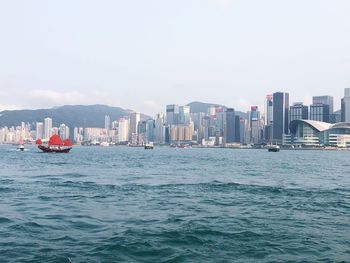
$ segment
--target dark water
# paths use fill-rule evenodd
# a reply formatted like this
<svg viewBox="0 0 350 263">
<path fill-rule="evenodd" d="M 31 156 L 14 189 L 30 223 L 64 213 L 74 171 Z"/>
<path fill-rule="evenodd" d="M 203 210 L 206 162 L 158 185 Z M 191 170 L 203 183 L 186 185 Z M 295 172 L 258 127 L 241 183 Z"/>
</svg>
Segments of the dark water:
<svg viewBox="0 0 350 263">
<path fill-rule="evenodd" d="M 33 148 L 25 152 L 18 152 L 7 146 L 0 146 L 0 262 L 287 262 L 350 262 L 350 152 L 332 151 L 283 151 L 275 153 L 259 150 L 199 149 L 183 149 L 157 148 L 151 152 L 138 148 L 89 148 L 77 147 L 69 154 L 40 154 Z"/>
</svg>

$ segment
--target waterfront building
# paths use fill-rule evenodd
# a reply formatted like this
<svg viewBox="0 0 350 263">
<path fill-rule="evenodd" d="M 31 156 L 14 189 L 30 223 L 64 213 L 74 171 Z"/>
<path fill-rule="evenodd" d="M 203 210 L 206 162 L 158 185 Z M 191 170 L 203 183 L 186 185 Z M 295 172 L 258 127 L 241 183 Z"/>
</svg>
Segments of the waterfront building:
<svg viewBox="0 0 350 263">
<path fill-rule="evenodd" d="M 133 112 L 130 114 L 129 131 L 129 139 L 137 137 L 138 127 L 138 125 L 140 121 L 140 112 Z"/>
<path fill-rule="evenodd" d="M 346 147 L 350 147 L 350 123 L 341 123 L 331 124 L 329 123 L 311 120 L 296 120 L 290 123 L 291 140 L 292 144 L 296 145 L 305 146 L 323 146 Z"/>
<path fill-rule="evenodd" d="M 84 141 L 90 142 L 93 144 L 104 142 L 106 142 L 108 138 L 107 130 L 103 128 L 85 128 L 84 131 Z"/>
<path fill-rule="evenodd" d="M 237 143 L 241 143 L 241 120 L 240 116 L 236 115 L 235 116 L 235 142 Z"/>
<path fill-rule="evenodd" d="M 146 131 L 146 139 L 147 143 L 152 142 L 156 141 L 155 140 L 155 120 L 151 119 L 149 119 L 148 121 L 147 119 L 146 126 L 147 124 Z"/>
<path fill-rule="evenodd" d="M 160 144 L 164 144 L 165 142 L 165 127 L 164 129 L 165 121 L 165 117 L 163 113 L 158 113 L 155 120 L 155 142 L 156 142 Z"/>
<path fill-rule="evenodd" d="M 224 142 L 225 144 L 230 143 L 234 143 L 235 141 L 235 110 L 232 108 L 227 108 L 225 114 L 224 133 Z"/>
<path fill-rule="evenodd" d="M 59 135 L 62 140 L 69 139 L 69 127 L 67 125 L 63 124 L 61 124 L 59 128 Z"/>
<path fill-rule="evenodd" d="M 118 122 L 118 142 L 124 144 L 129 141 L 129 120 L 124 118 L 120 118 Z"/>
<path fill-rule="evenodd" d="M 260 113 L 258 110 L 258 106 L 251 106 L 250 117 L 250 126 L 251 136 L 250 134 L 251 142 L 254 144 L 258 144 L 260 141 L 261 132 L 260 117 Z"/>
<path fill-rule="evenodd" d="M 171 128 L 171 133 L 170 138 L 172 143 L 188 143 L 192 141 L 193 137 L 193 123 L 191 123 L 187 125 L 182 124 L 174 125 Z"/>
<path fill-rule="evenodd" d="M 73 138 L 76 144 L 81 144 L 83 142 L 84 138 L 84 129 L 81 127 L 75 127 L 73 131 Z"/>
<path fill-rule="evenodd" d="M 44 124 L 41 122 L 36 122 L 36 134 L 35 138 L 36 140 L 39 139 L 43 139 L 44 131 Z"/>
<path fill-rule="evenodd" d="M 52 119 L 47 117 L 47 118 L 44 119 L 44 139 L 49 140 L 49 138 L 53 135 L 52 132 Z"/>
<path fill-rule="evenodd" d="M 341 103 L 341 121 L 344 122 L 350 122 L 350 88 L 346 88 L 344 91 L 344 98 L 342 98 Z"/>
<path fill-rule="evenodd" d="M 290 105 L 289 118 L 289 120 L 290 122 L 296 120 L 304 120 L 308 119 L 309 114 L 308 111 L 308 106 L 304 105 L 300 102 L 296 102 L 298 103 L 294 103 L 291 107 Z"/>
<path fill-rule="evenodd" d="M 277 92 L 273 94 L 273 130 L 272 128 L 273 133 L 272 136 L 274 141 L 278 143 L 282 143 L 283 139 L 283 135 L 289 133 L 288 124 L 289 126 L 289 93 L 281 92 Z"/>
<path fill-rule="evenodd" d="M 273 121 L 273 95 L 267 95 L 266 98 L 266 108 L 265 121 L 265 125 L 272 125 Z"/>
</svg>

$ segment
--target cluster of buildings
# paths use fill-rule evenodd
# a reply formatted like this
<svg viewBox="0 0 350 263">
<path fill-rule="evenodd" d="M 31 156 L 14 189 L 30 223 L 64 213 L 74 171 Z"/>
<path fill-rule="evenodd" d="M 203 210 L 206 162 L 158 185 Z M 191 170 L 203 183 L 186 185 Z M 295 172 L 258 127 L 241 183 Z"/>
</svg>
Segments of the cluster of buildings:
<svg viewBox="0 0 350 263">
<path fill-rule="evenodd" d="M 344 147 L 350 146 L 350 88 L 347 88 L 341 102 L 341 109 L 334 112 L 334 98 L 330 96 L 314 96 L 311 105 L 306 105 L 301 102 L 290 104 L 289 94 L 285 92 L 277 92 L 266 96 L 265 106 L 262 112 L 258 106 L 251 106 L 248 112 L 236 112 L 234 108 L 229 108 L 215 105 L 209 106 L 205 112 L 191 111 L 190 105 L 166 105 L 166 113 L 159 113 L 152 119 L 142 119 L 140 112 L 133 112 L 129 115 L 113 121 L 106 114 L 104 127 L 75 127 L 71 135 L 77 144 L 108 144 L 139 146 L 152 142 L 166 145 L 193 144 L 211 147 L 217 146 L 226 147 L 238 147 L 244 145 L 262 145 L 271 143 L 275 144 L 305 147 L 331 146 Z M 0 128 L 0 143 L 15 143 L 20 139 L 30 141 L 40 138 L 46 140 L 53 134 L 57 134 L 63 139 L 70 137 L 70 128 L 63 123 L 58 127 L 52 127 L 52 118 L 47 118 L 42 122 L 36 122 L 36 129 L 31 130 L 30 125 L 23 123 L 17 127 L 9 127 Z"/>
<path fill-rule="evenodd" d="M 12 127 L 0 127 L 0 143 L 12 143 L 27 142 L 31 142 L 37 139 L 41 139 L 44 141 L 48 141 L 51 136 L 55 134 L 59 135 L 62 140 L 68 139 L 70 136 L 70 130 L 68 126 L 62 123 L 59 127 L 53 127 L 53 123 L 52 118 L 44 118 L 44 122 L 35 122 L 35 129 L 32 129 L 32 125 L 28 123 L 21 122 L 20 126 Z"/>
</svg>

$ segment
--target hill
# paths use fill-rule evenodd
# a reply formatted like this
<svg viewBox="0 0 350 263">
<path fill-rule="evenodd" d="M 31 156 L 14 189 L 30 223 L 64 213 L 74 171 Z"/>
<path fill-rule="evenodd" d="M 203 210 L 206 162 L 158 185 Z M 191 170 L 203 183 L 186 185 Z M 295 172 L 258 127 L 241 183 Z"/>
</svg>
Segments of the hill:
<svg viewBox="0 0 350 263">
<path fill-rule="evenodd" d="M 67 105 L 65 106 L 57 107 L 49 109 L 25 110 L 4 111 L 0 112 L 0 127 L 6 126 L 10 127 L 20 125 L 21 121 L 29 123 L 35 127 L 35 122 L 43 122 L 45 117 L 49 117 L 53 119 L 53 126 L 58 126 L 63 123 L 67 125 L 72 129 L 75 127 L 104 127 L 104 119 L 105 115 L 109 115 L 111 121 L 117 120 L 122 117 L 129 116 L 131 111 L 117 107 L 112 107 L 104 105 L 90 105 L 86 106 L 82 105 Z M 145 115 L 141 115 L 142 120 L 149 117 Z"/>
</svg>

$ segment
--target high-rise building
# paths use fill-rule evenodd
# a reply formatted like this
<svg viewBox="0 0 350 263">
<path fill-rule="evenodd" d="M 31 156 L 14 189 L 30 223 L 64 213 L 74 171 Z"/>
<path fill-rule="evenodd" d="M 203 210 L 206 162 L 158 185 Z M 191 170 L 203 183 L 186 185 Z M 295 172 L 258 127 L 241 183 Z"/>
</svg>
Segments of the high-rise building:
<svg viewBox="0 0 350 263">
<path fill-rule="evenodd" d="M 179 123 L 179 106 L 177 105 L 167 105 L 166 108 L 166 121 L 167 125 L 172 126 L 170 125 L 175 125 Z"/>
<path fill-rule="evenodd" d="M 312 104 L 322 104 L 329 105 L 329 115 L 334 113 L 334 100 L 333 96 L 330 96 L 326 95 L 324 96 L 313 96 Z"/>
<path fill-rule="evenodd" d="M 59 135 L 62 140 L 68 139 L 69 137 L 69 127 L 67 125 L 63 124 L 61 124 L 59 128 Z"/>
<path fill-rule="evenodd" d="M 350 88 L 346 88 L 344 91 L 344 98 L 342 98 L 341 105 L 341 121 L 344 122 L 350 122 Z"/>
<path fill-rule="evenodd" d="M 36 139 L 43 139 L 44 130 L 44 126 L 42 122 L 37 122 L 36 125 Z"/>
<path fill-rule="evenodd" d="M 48 140 L 52 135 L 52 119 L 47 117 L 47 118 L 44 119 L 44 139 Z"/>
<path fill-rule="evenodd" d="M 250 116 L 250 120 L 251 138 L 252 143 L 257 144 L 259 143 L 261 134 L 260 117 L 260 113 L 258 110 L 258 106 L 251 106 Z"/>
<path fill-rule="evenodd" d="M 109 115 L 105 115 L 105 128 L 108 132 L 110 129 L 110 122 L 111 124 L 110 120 L 110 116 Z"/>
<path fill-rule="evenodd" d="M 272 136 L 275 141 L 279 143 L 282 143 L 284 135 L 289 133 L 289 93 L 281 92 L 277 92 L 273 94 L 273 132 Z"/>
<path fill-rule="evenodd" d="M 227 143 L 234 143 L 235 141 L 235 110 L 232 108 L 227 108 L 225 114 L 224 133 L 224 142 Z"/>
<path fill-rule="evenodd" d="M 329 123 L 330 121 L 330 108 L 329 110 L 330 105 L 319 103 L 318 104 L 314 104 L 310 105 L 310 120 L 320 121 Z"/>
<path fill-rule="evenodd" d="M 235 118 L 235 142 L 240 143 L 241 141 L 241 128 L 240 126 L 241 120 L 240 116 L 236 115 Z"/>
<path fill-rule="evenodd" d="M 189 124 L 191 120 L 190 115 L 190 106 L 180 106 L 179 109 L 179 124 Z"/>
<path fill-rule="evenodd" d="M 128 120 L 124 118 L 120 118 L 118 122 L 118 139 L 119 143 L 125 143 L 129 141 L 129 122 Z"/>
<path fill-rule="evenodd" d="M 130 115 L 129 138 L 130 140 L 132 137 L 136 137 L 138 133 L 138 125 L 140 121 L 140 113 L 138 112 L 132 112 Z"/>
<path fill-rule="evenodd" d="M 290 105 L 289 120 L 291 122 L 295 120 L 307 120 L 308 118 L 308 106 L 304 105 L 300 102 L 296 102 L 298 103 L 294 103 L 291 107 Z"/>
<path fill-rule="evenodd" d="M 165 117 L 163 113 L 158 113 L 155 120 L 155 142 L 162 144 L 165 143 L 165 133 L 164 135 L 165 129 L 164 130 L 165 121 Z"/>
<path fill-rule="evenodd" d="M 273 122 L 273 95 L 267 95 L 266 98 L 266 110 L 265 121 L 265 125 L 271 125 Z"/>
</svg>

